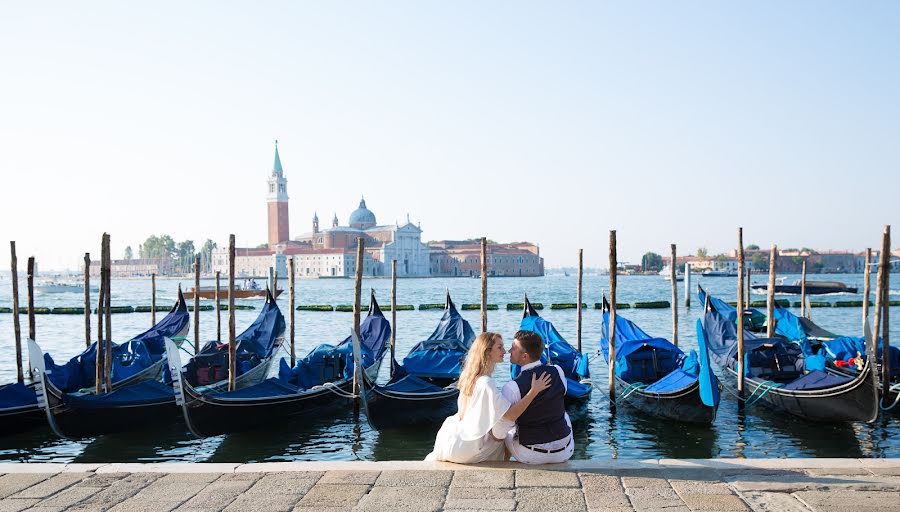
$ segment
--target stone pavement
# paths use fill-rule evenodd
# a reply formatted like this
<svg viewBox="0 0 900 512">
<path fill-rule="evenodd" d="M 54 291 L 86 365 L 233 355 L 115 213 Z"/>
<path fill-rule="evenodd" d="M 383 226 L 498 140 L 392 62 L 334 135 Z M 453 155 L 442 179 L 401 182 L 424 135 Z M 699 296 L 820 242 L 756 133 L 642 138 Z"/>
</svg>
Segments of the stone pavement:
<svg viewBox="0 0 900 512">
<path fill-rule="evenodd" d="M 582 461 L 532 468 L 515 463 L 469 466 L 441 463 L 409 462 L 319 462 L 236 464 L 0 464 L 0 512 L 104 511 L 119 512 L 144 511 L 362 511 L 562 511 L 775 511 L 900 511 L 900 459 L 735 459 L 679 460 L 664 459 L 637 461 Z"/>
</svg>

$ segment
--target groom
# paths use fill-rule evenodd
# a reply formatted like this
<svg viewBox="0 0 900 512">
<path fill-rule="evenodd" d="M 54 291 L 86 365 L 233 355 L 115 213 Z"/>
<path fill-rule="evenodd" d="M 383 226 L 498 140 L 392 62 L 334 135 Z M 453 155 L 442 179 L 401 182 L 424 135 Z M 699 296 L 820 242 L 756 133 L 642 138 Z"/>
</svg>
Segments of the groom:
<svg viewBox="0 0 900 512">
<path fill-rule="evenodd" d="M 571 423 L 564 406 L 564 398 L 567 388 L 567 381 L 561 368 L 555 365 L 543 365 L 540 359 L 544 349 L 543 339 L 535 332 L 521 330 L 516 332 L 510 351 L 510 363 L 519 365 L 522 371 L 516 379 L 507 383 L 502 390 L 503 396 L 512 404 L 520 401 L 522 396 L 528 393 L 533 373 L 539 377 L 545 373 L 550 373 L 552 380 L 550 387 L 538 395 L 516 422 L 516 427 L 510 430 L 505 439 L 506 448 L 513 457 L 520 462 L 530 464 L 559 463 L 568 460 L 572 455 L 574 448 Z"/>
</svg>

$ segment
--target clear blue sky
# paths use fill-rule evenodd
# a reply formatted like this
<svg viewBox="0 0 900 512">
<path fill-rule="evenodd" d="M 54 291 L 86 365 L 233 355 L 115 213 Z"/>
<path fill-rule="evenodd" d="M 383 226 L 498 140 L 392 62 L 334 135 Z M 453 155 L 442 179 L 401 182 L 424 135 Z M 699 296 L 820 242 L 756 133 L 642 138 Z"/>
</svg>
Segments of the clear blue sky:
<svg viewBox="0 0 900 512">
<path fill-rule="evenodd" d="M 289 185 L 292 236 L 308 231 L 314 210 L 326 225 L 336 211 L 343 224 L 363 193 L 381 224 L 410 217 L 422 224 L 424 240 L 484 236 L 503 241 L 539 241 L 548 266 L 574 265 L 578 248 L 585 248 L 586 265 L 605 267 L 608 229 L 618 229 L 620 260 L 637 260 L 646 249 L 664 253 L 673 241 L 684 254 L 704 245 L 713 253 L 735 246 L 735 227 L 744 225 L 747 244 L 844 249 L 878 245 L 882 224 L 900 225 L 900 35 L 900 2 L 337 2 L 93 2 L 5 2 L 0 9 L 0 217 L 0 239 L 17 239 L 21 257 L 34 254 L 44 267 L 76 267 L 84 251 L 99 253 L 100 233 L 111 232 L 115 257 L 153 233 L 199 242 L 208 237 L 222 243 L 234 232 L 240 246 L 265 242 L 265 183 L 277 137 Z"/>
</svg>

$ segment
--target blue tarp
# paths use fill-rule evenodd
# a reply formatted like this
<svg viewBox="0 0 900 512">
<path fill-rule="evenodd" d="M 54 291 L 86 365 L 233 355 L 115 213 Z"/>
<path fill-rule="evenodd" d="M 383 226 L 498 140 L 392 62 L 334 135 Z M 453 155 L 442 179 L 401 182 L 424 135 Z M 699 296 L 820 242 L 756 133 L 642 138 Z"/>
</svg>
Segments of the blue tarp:
<svg viewBox="0 0 900 512">
<path fill-rule="evenodd" d="M 288 396 L 296 394 L 298 390 L 296 386 L 286 383 L 279 378 L 273 377 L 255 385 L 229 392 L 219 394 L 218 396 L 226 396 L 229 398 L 260 398 L 284 396 Z"/>
<path fill-rule="evenodd" d="M 296 390 L 302 390 L 333 381 L 352 378 L 354 368 L 352 338 L 349 336 L 336 346 L 327 344 L 319 345 L 304 358 L 298 361 L 292 369 L 282 359 L 278 377 L 283 384 L 294 386 Z M 367 368 L 382 358 L 391 334 L 391 326 L 381 311 L 373 295 L 370 300 L 369 314 L 360 325 L 360 344 L 363 366 Z"/>
<path fill-rule="evenodd" d="M 680 369 L 676 369 L 661 379 L 654 383 L 644 389 L 645 392 L 667 393 L 685 388 L 694 384 L 697 380 L 697 375 L 685 371 Z"/>
<path fill-rule="evenodd" d="M 95 394 L 65 394 L 63 399 L 67 406 L 82 409 L 95 409 L 126 406 L 148 405 L 156 403 L 174 402 L 174 391 L 172 386 L 153 380 L 149 380 L 120 388 L 109 393 Z"/>
<path fill-rule="evenodd" d="M 255 367 L 271 355 L 275 348 L 275 341 L 284 334 L 285 320 L 274 299 L 269 296 L 260 313 L 251 325 L 236 337 L 236 353 L 237 369 L 236 376 L 240 376 Z M 194 386 L 207 385 L 226 379 L 228 375 L 228 344 L 215 340 L 206 343 L 197 355 L 189 361 L 184 372 L 189 383 Z"/>
<path fill-rule="evenodd" d="M 543 364 L 548 364 L 547 354 L 549 353 L 549 363 L 559 366 L 563 369 L 565 376 L 572 381 L 577 382 L 590 377 L 589 370 L 588 357 L 580 353 L 564 339 L 552 324 L 535 313 L 524 316 L 520 324 L 520 330 L 532 331 L 540 335 L 546 346 L 541 358 Z M 521 371 L 519 365 L 512 365 L 512 378 L 516 378 Z M 570 388 L 566 394 L 576 396 L 578 389 Z"/>
<path fill-rule="evenodd" d="M 384 389 L 395 392 L 410 393 L 437 393 L 445 391 L 445 389 L 415 376 L 410 375 L 406 375 L 398 379 L 393 380 L 383 387 Z"/>
<path fill-rule="evenodd" d="M 616 375 L 627 382 L 632 383 L 642 382 L 647 383 L 655 382 L 675 370 L 680 368 L 685 358 L 682 350 L 663 338 L 653 338 L 634 323 L 616 314 L 615 340 L 616 344 Z M 600 345 L 605 359 L 609 364 L 609 336 L 610 312 L 604 310 Z"/>
<path fill-rule="evenodd" d="M 21 383 L 12 383 L 10 384 L 0 385 L 0 410 L 16 408 L 29 405 L 36 405 L 37 401 L 35 393 L 33 389 Z"/>
<path fill-rule="evenodd" d="M 822 371 L 817 370 L 808 373 L 783 386 L 782 389 L 789 390 L 811 390 L 824 389 L 847 383 L 854 379 L 851 377 L 838 376 Z"/>
<path fill-rule="evenodd" d="M 113 343 L 112 380 L 114 384 L 146 369 L 158 361 L 165 353 L 163 338 L 177 336 L 187 328 L 189 321 L 189 315 L 183 296 L 179 290 L 178 300 L 170 312 L 155 326 L 127 342 L 120 344 Z M 44 354 L 45 365 L 49 380 L 59 389 L 66 393 L 94 387 L 96 360 L 96 341 L 83 352 L 62 365 L 57 365 L 49 354 Z"/>
<path fill-rule="evenodd" d="M 433 333 L 425 340 L 417 344 L 403 360 L 402 366 L 406 374 L 422 377 L 455 379 L 459 377 L 462 367 L 463 360 L 475 337 L 474 333 L 470 325 L 458 312 L 448 296 L 447 301 L 447 306 L 442 317 Z"/>
</svg>

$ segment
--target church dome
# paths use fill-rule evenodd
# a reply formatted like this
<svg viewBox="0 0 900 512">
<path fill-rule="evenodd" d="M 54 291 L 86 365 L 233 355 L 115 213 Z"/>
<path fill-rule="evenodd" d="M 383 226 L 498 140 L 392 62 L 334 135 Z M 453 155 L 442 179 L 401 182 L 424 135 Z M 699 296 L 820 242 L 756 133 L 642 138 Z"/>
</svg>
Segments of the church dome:
<svg viewBox="0 0 900 512">
<path fill-rule="evenodd" d="M 361 199 L 359 206 L 356 210 L 351 213 L 349 221 L 350 228 L 363 229 L 367 229 L 376 225 L 376 219 L 374 214 L 366 208 L 365 200 Z"/>
</svg>

